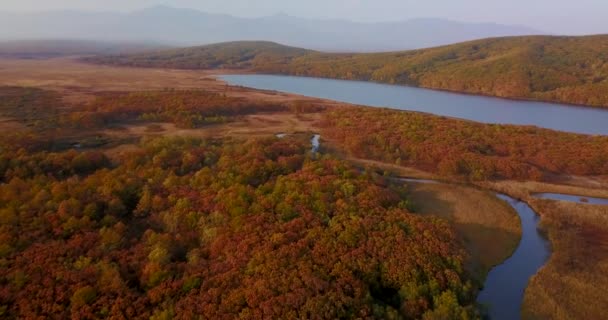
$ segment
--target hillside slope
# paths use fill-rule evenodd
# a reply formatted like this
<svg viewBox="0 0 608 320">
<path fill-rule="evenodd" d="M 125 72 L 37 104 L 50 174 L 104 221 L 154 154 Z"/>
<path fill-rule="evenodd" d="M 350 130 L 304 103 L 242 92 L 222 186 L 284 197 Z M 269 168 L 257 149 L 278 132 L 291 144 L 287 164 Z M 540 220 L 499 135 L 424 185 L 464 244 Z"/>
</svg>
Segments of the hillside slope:
<svg viewBox="0 0 608 320">
<path fill-rule="evenodd" d="M 249 69 L 255 72 L 372 81 L 386 83 L 408 85 L 509 98 L 529 99 L 604 107 L 608 107 L 608 34 L 595 36 L 573 37 L 537 36 L 496 38 L 486 39 L 427 49 L 397 52 L 358 54 L 326 53 L 288 47 L 266 42 L 237 42 L 159 52 L 148 54 L 99 57 L 88 60 L 99 63 L 149 67 L 164 67 L 194 69 L 224 68 Z"/>
<path fill-rule="evenodd" d="M 282 45 L 271 42 L 259 41 L 243 41 L 241 42 L 231 42 L 187 48 L 175 49 L 129 55 L 117 55 L 84 59 L 88 61 L 109 64 L 142 67 L 159 67 L 183 69 L 210 69 L 219 68 L 238 69 L 253 68 L 263 70 L 268 70 L 289 65 L 297 57 L 302 57 L 316 52 Z"/>
</svg>

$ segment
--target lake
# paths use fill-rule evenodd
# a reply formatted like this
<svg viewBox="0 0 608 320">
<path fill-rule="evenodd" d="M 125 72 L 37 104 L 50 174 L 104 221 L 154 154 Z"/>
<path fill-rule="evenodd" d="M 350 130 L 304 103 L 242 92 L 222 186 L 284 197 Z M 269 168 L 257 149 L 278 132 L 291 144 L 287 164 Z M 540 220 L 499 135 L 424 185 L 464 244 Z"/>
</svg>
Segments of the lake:
<svg viewBox="0 0 608 320">
<path fill-rule="evenodd" d="M 338 80 L 304 77 L 265 75 L 222 75 L 221 79 L 232 85 L 238 85 L 258 89 L 278 91 L 362 105 L 423 112 L 439 115 L 471 120 L 484 123 L 523 125 L 531 125 L 561 131 L 598 135 L 608 135 L 608 110 L 593 108 L 551 103 L 512 100 L 447 92 L 413 87 L 380 84 L 370 82 Z"/>
</svg>

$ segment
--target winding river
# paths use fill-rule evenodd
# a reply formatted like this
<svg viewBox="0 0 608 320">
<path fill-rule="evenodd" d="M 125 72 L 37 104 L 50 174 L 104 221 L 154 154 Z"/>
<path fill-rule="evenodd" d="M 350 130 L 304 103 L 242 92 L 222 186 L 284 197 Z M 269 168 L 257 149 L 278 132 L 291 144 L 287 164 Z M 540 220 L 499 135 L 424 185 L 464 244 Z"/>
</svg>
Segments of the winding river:
<svg viewBox="0 0 608 320">
<path fill-rule="evenodd" d="M 447 92 L 413 87 L 379 84 L 370 82 L 337 80 L 288 76 L 261 75 L 224 75 L 219 78 L 230 84 L 266 90 L 272 90 L 362 105 L 423 112 L 439 115 L 465 119 L 486 123 L 528 125 L 568 132 L 599 135 L 608 135 L 608 109 L 593 108 L 551 103 L 512 100 Z"/>
<path fill-rule="evenodd" d="M 483 290 L 478 294 L 477 302 L 485 306 L 489 317 L 493 320 L 511 320 L 520 318 L 525 290 L 531 277 L 545 264 L 550 255 L 550 249 L 548 241 L 539 234 L 538 229 L 539 217 L 528 204 L 503 194 L 496 194 L 499 198 L 508 203 L 519 215 L 522 227 L 522 237 L 514 254 L 501 264 L 495 267 L 488 273 Z M 434 180 L 423 179 L 397 178 L 396 180 L 412 183 L 437 184 L 442 182 Z M 320 134 L 314 134 L 311 139 L 311 153 L 318 153 L 320 146 Z M 281 133 L 276 135 L 279 138 L 284 138 L 285 134 Z"/>
<path fill-rule="evenodd" d="M 477 302 L 485 306 L 491 320 L 512 320 L 521 318 L 521 311 L 525 290 L 531 277 L 545 264 L 550 255 L 549 242 L 538 233 L 539 216 L 525 203 L 502 194 L 496 195 L 515 209 L 519 216 L 522 226 L 522 237 L 518 246 L 513 255 L 501 264 L 495 267 L 488 273 L 484 287 L 478 296 Z M 411 179 L 398 179 L 402 181 L 417 183 L 441 183 L 433 180 Z"/>
<path fill-rule="evenodd" d="M 496 320 L 509 320 L 521 318 L 521 308 L 523 303 L 524 293 L 530 279 L 546 262 L 551 254 L 548 241 L 539 234 L 538 229 L 539 216 L 526 203 L 498 193 L 498 197 L 505 201 L 517 211 L 522 224 L 522 237 L 518 247 L 512 256 L 502 264 L 492 269 L 489 273 L 483 288 L 478 297 L 478 302 L 488 307 L 489 319 Z"/>
</svg>

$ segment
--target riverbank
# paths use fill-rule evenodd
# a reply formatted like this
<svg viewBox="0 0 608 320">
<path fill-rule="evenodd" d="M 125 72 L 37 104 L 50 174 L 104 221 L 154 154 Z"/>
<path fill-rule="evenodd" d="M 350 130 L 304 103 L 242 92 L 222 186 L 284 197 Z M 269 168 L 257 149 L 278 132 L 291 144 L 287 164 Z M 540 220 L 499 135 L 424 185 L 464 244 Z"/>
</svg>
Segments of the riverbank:
<svg viewBox="0 0 608 320">
<path fill-rule="evenodd" d="M 363 81 L 342 80 L 293 76 L 258 74 L 227 74 L 219 78 L 229 84 L 264 90 L 270 90 L 326 99 L 359 105 L 388 108 L 403 111 L 414 111 L 490 124 L 530 126 L 566 132 L 595 135 L 608 135 L 608 130 L 604 125 L 608 120 L 608 110 L 603 109 L 554 103 L 513 100 L 434 90 L 430 89 L 376 83 Z"/>
<path fill-rule="evenodd" d="M 551 256 L 544 266 L 531 278 L 525 292 L 522 310 L 522 319 L 599 319 L 603 317 L 607 296 L 604 288 L 608 288 L 608 206 L 539 199 L 532 196 L 536 193 L 551 192 L 603 198 L 608 196 L 608 191 L 605 187 L 605 178 L 562 177 L 559 184 L 552 183 L 511 181 L 489 182 L 478 182 L 473 184 L 478 188 L 502 193 L 523 201 L 540 216 L 540 230 L 549 241 L 551 248 Z M 375 167 L 398 176 L 423 179 L 432 179 L 438 176 L 420 170 L 361 159 L 350 159 L 362 166 Z M 443 180 L 462 187 L 463 182 L 459 180 L 451 180 L 444 177 Z M 425 185 L 425 188 L 431 188 L 435 185 Z"/>
</svg>

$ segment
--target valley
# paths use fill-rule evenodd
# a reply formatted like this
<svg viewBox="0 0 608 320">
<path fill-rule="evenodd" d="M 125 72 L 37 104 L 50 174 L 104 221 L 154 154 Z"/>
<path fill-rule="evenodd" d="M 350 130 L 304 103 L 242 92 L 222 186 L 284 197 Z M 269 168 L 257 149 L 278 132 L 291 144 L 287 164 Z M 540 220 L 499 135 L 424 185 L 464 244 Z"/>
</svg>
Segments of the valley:
<svg viewBox="0 0 608 320">
<path fill-rule="evenodd" d="M 432 319 L 456 315 L 481 316 L 476 300 L 489 271 L 509 258 L 518 247 L 522 233 L 521 221 L 511 205 L 495 196 L 495 191 L 525 202 L 539 215 L 541 231 L 551 244 L 551 259 L 531 278 L 523 297 L 522 318 L 595 318 L 602 315 L 603 293 L 590 287 L 608 281 L 603 270 L 607 262 L 606 206 L 538 199 L 537 193 L 559 193 L 608 199 L 607 138 L 529 127 L 485 124 L 415 112 L 373 108 L 311 97 L 233 86 L 218 79 L 218 74 L 243 73 L 239 70 L 193 70 L 112 66 L 84 63 L 71 57 L 39 60 L 0 59 L 0 111 L 3 133 L 0 143 L 2 245 L 0 249 L 3 289 L 0 293 L 0 313 L 12 316 L 44 316 L 61 309 L 65 317 L 194 315 L 203 314 L 208 317 L 290 317 L 295 308 L 303 317 L 323 309 L 327 317 L 403 317 Z M 321 135 L 320 157 L 310 157 L 310 138 L 315 132 Z M 443 184 L 393 183 L 399 177 L 440 180 Z M 27 262 L 39 261 L 48 267 L 48 275 Z M 53 288 L 66 292 L 65 296 L 53 297 Z M 31 292 L 39 292 L 34 299 L 26 299 Z"/>
</svg>

